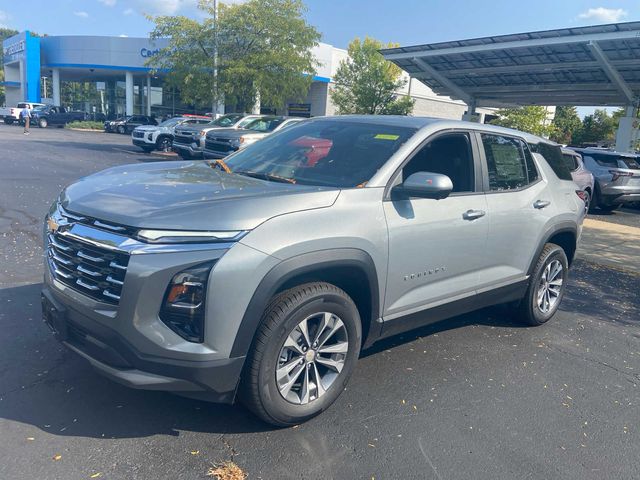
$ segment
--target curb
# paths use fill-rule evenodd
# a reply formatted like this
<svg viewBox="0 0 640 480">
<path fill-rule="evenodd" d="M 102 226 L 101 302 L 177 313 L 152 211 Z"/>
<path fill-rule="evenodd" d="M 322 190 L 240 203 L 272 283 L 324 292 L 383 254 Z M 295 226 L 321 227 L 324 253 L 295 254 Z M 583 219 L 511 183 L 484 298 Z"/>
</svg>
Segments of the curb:
<svg viewBox="0 0 640 480">
<path fill-rule="evenodd" d="M 93 129 L 73 128 L 66 128 L 66 130 L 75 131 L 90 132 L 105 133 L 103 130 Z"/>
</svg>

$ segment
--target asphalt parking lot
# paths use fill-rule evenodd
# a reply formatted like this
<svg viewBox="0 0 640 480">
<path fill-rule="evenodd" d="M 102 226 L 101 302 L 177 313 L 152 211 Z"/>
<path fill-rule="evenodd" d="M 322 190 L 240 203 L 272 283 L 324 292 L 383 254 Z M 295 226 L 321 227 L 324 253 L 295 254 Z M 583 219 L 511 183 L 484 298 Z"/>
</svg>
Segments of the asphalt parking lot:
<svg viewBox="0 0 640 480">
<path fill-rule="evenodd" d="M 167 160 L 138 152 L 125 136 L 35 128 L 25 137 L 19 127 L 0 126 L 0 434 L 0 479 L 200 479 L 212 464 L 232 459 L 253 479 L 553 479 L 640 478 L 640 275 L 581 259 L 575 263 L 568 292 L 560 311 L 547 326 L 525 329 L 498 308 L 473 313 L 387 340 L 364 352 L 347 390 L 332 408 L 309 423 L 288 429 L 274 429 L 259 422 L 241 406 L 219 406 L 162 393 L 128 390 L 95 374 L 85 361 L 56 343 L 40 319 L 39 293 L 42 274 L 41 221 L 62 186 L 95 171 L 119 164 Z M 603 219 L 637 227 L 640 211 L 628 210 Z"/>
</svg>

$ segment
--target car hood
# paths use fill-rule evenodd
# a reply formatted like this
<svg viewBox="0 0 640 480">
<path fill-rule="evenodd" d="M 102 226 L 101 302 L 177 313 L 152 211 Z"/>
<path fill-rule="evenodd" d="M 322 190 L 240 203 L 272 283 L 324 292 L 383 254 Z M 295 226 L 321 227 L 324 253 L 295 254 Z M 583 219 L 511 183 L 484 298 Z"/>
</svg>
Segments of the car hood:
<svg viewBox="0 0 640 480">
<path fill-rule="evenodd" d="M 139 126 L 134 129 L 134 130 L 138 131 L 151 132 L 163 129 L 167 127 L 163 127 L 151 125 L 145 125 L 143 126 Z"/>
<path fill-rule="evenodd" d="M 202 230 L 250 230 L 272 217 L 304 210 L 330 207 L 339 195 L 339 189 L 278 183 L 223 172 L 209 162 L 199 161 L 195 162 L 173 162 L 115 167 L 81 179 L 63 190 L 60 197 L 61 205 L 68 211 L 127 226 L 143 228 Z"/>
<path fill-rule="evenodd" d="M 225 128 L 223 129 L 216 129 L 208 133 L 207 136 L 211 137 L 222 138 L 227 138 L 232 139 L 250 135 L 253 136 L 266 136 L 266 132 L 261 132 L 252 130 L 242 129 Z"/>
</svg>

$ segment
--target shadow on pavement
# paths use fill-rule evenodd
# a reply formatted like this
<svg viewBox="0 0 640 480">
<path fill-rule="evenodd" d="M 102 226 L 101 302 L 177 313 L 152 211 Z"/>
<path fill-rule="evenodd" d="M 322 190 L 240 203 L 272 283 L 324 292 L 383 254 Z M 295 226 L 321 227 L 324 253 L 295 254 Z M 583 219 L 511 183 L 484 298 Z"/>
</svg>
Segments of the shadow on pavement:
<svg viewBox="0 0 640 480">
<path fill-rule="evenodd" d="M 101 438 L 134 438 L 158 435 L 178 436 L 182 430 L 218 434 L 269 431 L 272 427 L 262 423 L 240 405 L 218 405 L 180 397 L 166 393 L 131 390 L 112 382 L 94 372 L 88 363 L 58 343 L 40 319 L 39 293 L 41 284 L 0 289 L 0 377 L 0 417 L 30 425 L 55 435 Z M 636 326 L 640 320 L 640 311 L 636 297 L 638 277 L 581 261 L 576 261 L 562 309 L 576 314 L 594 316 L 605 321 Z M 509 328 L 523 327 L 505 309 L 494 307 L 447 320 L 381 341 L 363 353 L 364 357 L 440 332 L 478 324 Z"/>
</svg>

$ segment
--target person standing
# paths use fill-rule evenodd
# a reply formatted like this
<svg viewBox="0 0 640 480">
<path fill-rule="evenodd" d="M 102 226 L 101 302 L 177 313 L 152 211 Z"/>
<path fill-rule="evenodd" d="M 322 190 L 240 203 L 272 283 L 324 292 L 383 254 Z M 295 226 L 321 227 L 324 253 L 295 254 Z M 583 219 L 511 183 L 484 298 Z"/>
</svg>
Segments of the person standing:
<svg viewBox="0 0 640 480">
<path fill-rule="evenodd" d="M 24 134 L 27 135 L 29 134 L 29 130 L 30 124 L 31 114 L 29 109 L 25 104 L 25 106 L 20 113 L 20 117 L 21 117 L 24 123 Z"/>
</svg>

